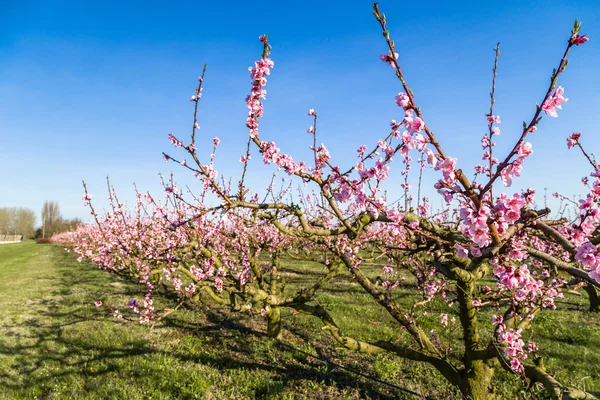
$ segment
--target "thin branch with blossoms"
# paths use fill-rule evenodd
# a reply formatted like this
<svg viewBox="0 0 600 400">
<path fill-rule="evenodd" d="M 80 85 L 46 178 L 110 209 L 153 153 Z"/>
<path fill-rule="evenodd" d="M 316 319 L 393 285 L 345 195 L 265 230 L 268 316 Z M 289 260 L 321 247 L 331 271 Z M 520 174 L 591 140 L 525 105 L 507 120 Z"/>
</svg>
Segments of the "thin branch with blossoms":
<svg viewBox="0 0 600 400">
<path fill-rule="evenodd" d="M 550 78 L 550 83 L 541 103 L 541 106 L 536 103 L 536 110 L 529 124 L 523 123 L 523 130 L 520 137 L 515 144 L 513 148 L 502 162 L 498 166 L 494 174 L 489 181 L 479 193 L 480 198 L 484 196 L 491 188 L 494 183 L 506 168 L 510 166 L 510 161 L 518 152 L 528 134 L 537 130 L 537 125 L 541 119 L 540 115 L 542 111 L 551 116 L 556 117 L 555 108 L 560 108 L 560 104 L 567 100 L 562 97 L 563 91 L 562 87 L 556 87 L 559 77 L 565 70 L 568 64 L 567 58 L 573 45 L 577 46 L 580 41 L 578 33 L 580 29 L 580 23 L 576 20 L 569 40 L 566 48 L 557 68 L 553 72 Z"/>
</svg>

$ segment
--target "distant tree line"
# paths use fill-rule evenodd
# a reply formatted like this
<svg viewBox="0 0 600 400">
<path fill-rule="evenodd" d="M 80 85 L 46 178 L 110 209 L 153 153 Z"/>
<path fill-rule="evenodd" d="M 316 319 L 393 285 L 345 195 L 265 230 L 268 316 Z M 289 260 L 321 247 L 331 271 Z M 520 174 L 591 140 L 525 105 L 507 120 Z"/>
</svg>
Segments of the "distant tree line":
<svg viewBox="0 0 600 400">
<path fill-rule="evenodd" d="M 72 219 L 66 219 L 61 216 L 58 202 L 54 201 L 45 201 L 42 208 L 42 227 L 35 232 L 36 239 L 40 237 L 45 238 L 50 237 L 55 234 L 70 230 L 76 228 L 82 221 L 76 218 Z"/>
<path fill-rule="evenodd" d="M 35 212 L 29 209 L 21 207 L 4 207 L 0 209 L 0 235 L 21 235 L 25 238 L 34 238 L 36 217 Z"/>
<path fill-rule="evenodd" d="M 41 227 L 36 229 L 36 214 L 33 210 L 22 207 L 0 207 L 0 236 L 5 235 L 22 235 L 24 239 L 39 238 L 48 238 L 55 234 L 70 230 L 76 228 L 82 221 L 76 218 L 72 219 L 66 219 L 61 216 L 58 202 L 52 201 L 45 201 L 41 211 Z"/>
</svg>

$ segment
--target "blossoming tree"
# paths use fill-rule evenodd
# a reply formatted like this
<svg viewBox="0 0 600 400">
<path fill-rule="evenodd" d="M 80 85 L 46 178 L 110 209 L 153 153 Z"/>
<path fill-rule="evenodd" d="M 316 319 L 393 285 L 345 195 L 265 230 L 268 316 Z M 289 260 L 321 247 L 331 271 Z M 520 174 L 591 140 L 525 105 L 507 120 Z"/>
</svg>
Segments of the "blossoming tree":
<svg viewBox="0 0 600 400">
<path fill-rule="evenodd" d="M 494 113 L 494 93 L 499 51 L 497 47 L 486 135 L 482 138 L 483 164 L 476 166 L 473 180 L 458 166 L 458 160 L 444 151 L 443 140 L 431 131 L 404 74 L 384 15 L 375 3 L 374 13 L 388 48 L 380 60 L 390 65 L 402 88 L 395 101 L 402 111 L 402 119 L 391 121 L 389 132 L 374 143 L 358 147 L 358 162 L 345 166 L 333 164 L 327 147 L 317 144 L 318 112 L 309 109 L 312 159 L 300 162 L 260 135 L 267 81 L 274 66 L 268 36 L 261 36 L 262 56 L 250 69 L 251 89 L 246 99 L 248 136 L 246 151 L 240 159 L 244 169 L 236 185 L 219 177 L 214 161 L 219 139 L 213 139 L 213 152 L 205 162 L 196 145 L 199 126 L 197 111 L 202 97 L 203 73 L 193 96 L 194 116 L 189 142 L 169 134 L 170 141 L 186 158 L 164 153 L 165 160 L 179 163 L 202 182 L 199 192 L 183 192 L 171 178 L 163 183 L 167 197 L 161 200 L 138 192 L 135 209 L 128 212 L 109 185 L 112 212 L 100 216 L 91 208 L 97 223 L 55 238 L 101 267 L 146 285 L 145 302 L 134 299 L 127 304 L 143 323 L 157 319 L 151 298 L 157 286 L 176 295 L 182 304 L 206 299 L 237 312 L 249 312 L 266 317 L 269 336 L 281 337 L 281 308 L 289 308 L 318 318 L 334 340 L 348 349 L 366 353 L 388 352 L 404 359 L 430 364 L 467 398 L 490 399 L 495 370 L 502 368 L 521 377 L 529 384 L 541 382 L 553 398 L 594 398 L 591 394 L 560 384 L 545 370 L 537 344 L 525 335 L 541 311 L 555 308 L 554 300 L 572 283 L 585 286 L 593 303 L 600 280 L 599 213 L 600 179 L 593 182 L 577 223 L 548 219 L 549 209 L 534 209 L 534 192 L 492 193 L 501 184 L 507 187 L 521 174 L 527 158 L 532 152 L 532 144 L 526 140 L 535 133 L 543 116 L 555 117 L 567 99 L 557 81 L 567 66 L 570 51 L 588 40 L 576 22 L 547 89 L 511 150 L 500 160 L 493 152 L 501 118 Z M 373 342 L 345 335 L 328 309 L 315 301 L 315 295 L 338 275 L 347 274 L 398 324 L 397 340 Z M 292 185 L 277 191 L 272 183 L 262 196 L 246 186 L 245 179 L 252 153 L 259 152 L 264 162 L 288 173 L 290 182 L 299 181 L 315 188 L 311 194 L 292 194 Z M 425 309 L 436 299 L 457 307 L 458 321 L 443 312 L 439 317 L 440 330 L 455 324 L 453 332 L 462 342 L 460 348 L 448 351 L 449 346 L 421 326 L 419 308 Z M 416 205 L 411 207 L 409 172 L 413 165 L 438 171 L 440 179 L 433 185 L 449 207 L 433 214 L 428 199 L 418 195 Z M 323 273 L 306 286 L 290 291 L 279 260 L 283 254 L 322 265 Z M 405 204 L 392 203 L 384 190 L 393 161 L 401 159 Z M 398 277 L 404 274 L 414 277 L 414 287 L 423 298 L 408 309 L 398 300 Z M 364 264 L 374 257 L 385 262 L 377 279 L 365 271 Z M 481 320 L 478 310 L 488 304 L 497 312 L 491 320 Z M 579 146 L 579 135 L 569 137 L 569 147 Z M 216 196 L 219 205 L 211 206 L 206 196 Z M 91 197 L 86 189 L 84 200 L 91 206 Z M 598 165 L 590 158 L 595 172 Z"/>
</svg>

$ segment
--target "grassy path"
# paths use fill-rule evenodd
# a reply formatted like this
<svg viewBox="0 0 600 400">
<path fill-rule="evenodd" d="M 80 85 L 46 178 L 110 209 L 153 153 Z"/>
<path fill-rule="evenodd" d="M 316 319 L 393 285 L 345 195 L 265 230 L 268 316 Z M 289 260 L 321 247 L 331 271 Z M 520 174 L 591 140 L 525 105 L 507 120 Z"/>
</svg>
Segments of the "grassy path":
<svg viewBox="0 0 600 400">
<path fill-rule="evenodd" d="M 276 343 L 251 333 L 236 325 L 228 326 L 218 314 L 202 314 L 204 320 L 198 321 L 198 313 L 184 311 L 154 330 L 129 322 L 117 321 L 107 310 L 94 308 L 93 302 L 99 299 L 124 302 L 140 292 L 124 284 L 115 284 L 113 277 L 92 267 L 78 264 L 72 256 L 56 246 L 25 243 L 0 246 L 0 377 L 0 399 L 245 399 L 258 398 L 291 399 L 317 398 L 324 399 L 392 398 L 394 394 L 374 384 L 359 381 L 356 377 L 343 371 L 333 371 L 325 365 L 305 357 L 298 362 L 298 353 L 279 348 Z"/>
</svg>

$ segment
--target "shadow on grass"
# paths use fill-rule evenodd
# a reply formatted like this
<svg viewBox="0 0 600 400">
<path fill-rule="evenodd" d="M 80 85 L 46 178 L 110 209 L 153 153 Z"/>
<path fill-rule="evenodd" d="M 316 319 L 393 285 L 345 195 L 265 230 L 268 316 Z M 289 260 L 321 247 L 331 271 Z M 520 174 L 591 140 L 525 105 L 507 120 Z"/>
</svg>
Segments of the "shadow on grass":
<svg viewBox="0 0 600 400">
<path fill-rule="evenodd" d="M 180 318 L 176 315 L 163 321 L 160 328 L 183 335 L 201 338 L 202 342 L 212 344 L 199 354 L 182 348 L 159 348 L 142 335 L 132 334 L 123 339 L 98 341 L 94 339 L 95 329 L 130 328 L 108 314 L 88 307 L 96 300 L 93 296 L 105 294 L 106 278 L 92 267 L 76 264 L 72 256 L 57 248 L 52 254 L 55 262 L 62 266 L 50 293 L 44 293 L 44 298 L 24 321 L 3 327 L 8 331 L 4 339 L 0 339 L 0 356 L 7 356 L 13 360 L 11 368 L 0 371 L 0 380 L 6 388 L 22 391 L 32 387 L 47 385 L 70 376 L 95 377 L 111 373 L 127 373 L 129 378 L 149 372 L 126 369 L 117 360 L 155 355 L 165 356 L 181 362 L 199 363 L 223 371 L 267 371 L 278 377 L 276 381 L 264 379 L 255 388 L 255 398 L 267 398 L 278 394 L 300 381 L 312 381 L 318 389 L 324 385 L 338 389 L 355 388 L 362 397 L 386 399 L 402 398 L 402 394 L 381 384 L 366 380 L 346 371 L 334 368 L 289 349 L 267 338 L 265 334 L 234 320 L 228 313 L 200 307 L 191 314 L 193 318 Z M 66 330 L 84 323 L 91 330 L 77 335 L 65 334 Z M 124 285 L 113 292 L 132 297 L 140 294 L 130 286 Z M 308 342 L 310 338 L 299 329 L 294 329 L 294 334 Z M 324 349 L 315 346 L 320 356 L 327 356 Z M 89 365 L 102 365 L 105 367 L 94 369 Z"/>
</svg>

